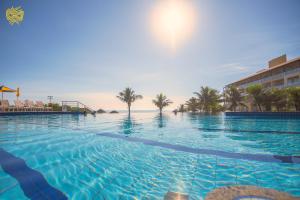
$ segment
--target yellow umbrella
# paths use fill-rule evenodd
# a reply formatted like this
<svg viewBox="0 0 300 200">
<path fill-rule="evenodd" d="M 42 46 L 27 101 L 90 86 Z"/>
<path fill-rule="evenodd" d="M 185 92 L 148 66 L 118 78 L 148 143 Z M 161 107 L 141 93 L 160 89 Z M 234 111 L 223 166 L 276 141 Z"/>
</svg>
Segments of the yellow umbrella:
<svg viewBox="0 0 300 200">
<path fill-rule="evenodd" d="M 16 92 L 16 90 L 9 88 L 3 85 L 1 86 L 0 87 L 0 91 L 2 94 L 2 101 L 3 99 L 3 93 L 6 92 Z"/>
</svg>

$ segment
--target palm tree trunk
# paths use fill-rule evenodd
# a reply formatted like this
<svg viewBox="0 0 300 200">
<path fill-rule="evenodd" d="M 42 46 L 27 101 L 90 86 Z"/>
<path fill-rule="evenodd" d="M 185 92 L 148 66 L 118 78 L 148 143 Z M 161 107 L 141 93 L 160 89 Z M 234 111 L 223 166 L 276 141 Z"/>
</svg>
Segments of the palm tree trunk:
<svg viewBox="0 0 300 200">
<path fill-rule="evenodd" d="M 128 112 L 129 116 L 131 113 L 131 107 L 132 106 L 128 105 Z"/>
<path fill-rule="evenodd" d="M 277 106 L 277 112 L 280 112 L 282 110 L 280 106 Z"/>
<path fill-rule="evenodd" d="M 295 102 L 295 107 L 296 111 L 300 111 L 300 104 L 296 103 Z"/>
<path fill-rule="evenodd" d="M 160 115 L 162 115 L 162 108 L 159 108 L 160 111 Z"/>
<path fill-rule="evenodd" d="M 257 104 L 259 108 L 259 111 L 262 112 L 262 109 L 260 104 Z"/>
</svg>

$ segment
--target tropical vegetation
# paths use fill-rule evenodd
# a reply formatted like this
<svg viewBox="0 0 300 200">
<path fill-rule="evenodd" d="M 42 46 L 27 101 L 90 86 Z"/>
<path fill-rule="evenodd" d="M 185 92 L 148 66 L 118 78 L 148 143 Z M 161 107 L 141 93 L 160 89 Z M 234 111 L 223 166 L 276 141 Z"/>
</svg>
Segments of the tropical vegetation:
<svg viewBox="0 0 300 200">
<path fill-rule="evenodd" d="M 252 99 L 255 105 L 258 106 L 260 112 L 261 110 L 262 112 L 263 96 L 264 96 L 263 87 L 261 84 L 256 84 L 249 86 L 246 90 L 246 91 L 248 94 L 248 99 Z"/>
<path fill-rule="evenodd" d="M 250 86 L 244 90 L 239 89 L 234 86 L 228 86 L 221 95 L 218 90 L 208 87 L 201 87 L 199 92 L 195 92 L 196 97 L 191 97 L 185 104 L 186 110 L 193 113 L 198 112 L 211 113 L 215 113 L 226 110 L 234 111 L 241 110 L 249 110 L 249 106 L 253 105 L 257 107 L 258 111 L 262 112 L 265 111 L 269 112 L 274 111 L 300 111 L 300 87 L 292 87 L 283 89 L 273 88 L 267 88 L 260 84 L 255 84 Z M 175 111 L 179 111 L 183 109 L 183 105 L 179 105 L 181 106 Z"/>
<path fill-rule="evenodd" d="M 199 111 L 202 111 L 206 113 L 214 113 L 219 112 L 223 110 L 223 108 L 220 103 L 222 102 L 221 97 L 221 96 L 218 91 L 212 88 L 205 86 L 207 87 L 201 87 L 199 92 L 194 92 L 194 93 L 197 97 L 199 105 Z"/>
<path fill-rule="evenodd" d="M 236 108 L 239 106 L 247 107 L 245 103 L 244 102 L 244 98 L 241 94 L 241 93 L 239 89 L 233 86 L 229 86 L 229 87 L 225 89 L 224 94 L 225 100 L 229 105 L 229 110 L 236 111 Z"/>
<path fill-rule="evenodd" d="M 182 112 L 180 113 L 186 112 L 186 108 L 184 104 L 180 104 L 177 110 L 177 112 Z"/>
<path fill-rule="evenodd" d="M 265 87 L 261 84 L 254 84 L 244 89 L 240 89 L 234 86 L 230 86 L 225 89 L 223 93 L 221 93 L 217 90 L 206 86 L 201 87 L 198 92 L 194 92 L 195 96 L 190 98 L 185 104 L 180 104 L 178 108 L 173 111 L 176 115 L 177 112 L 190 112 L 194 113 L 199 112 L 211 114 L 221 112 L 225 110 L 236 111 L 241 110 L 248 111 L 251 106 L 255 106 L 259 112 L 267 111 L 268 112 L 275 111 L 279 112 L 284 111 L 300 111 L 300 87 L 291 87 L 282 89 Z M 120 92 L 117 97 L 128 105 L 128 111 L 130 115 L 130 107 L 135 100 L 143 98 L 141 95 L 136 95 L 134 91 L 130 88 L 126 88 L 124 91 Z M 163 109 L 173 102 L 161 93 L 156 96 L 156 98 L 152 100 L 153 104 L 158 107 L 161 115 Z"/>
<path fill-rule="evenodd" d="M 289 93 L 288 93 L 287 89 L 279 89 L 275 88 L 273 89 L 272 90 L 272 98 L 273 96 L 272 104 L 275 108 L 277 112 L 282 111 L 288 110 L 289 105 L 288 96 Z"/>
<path fill-rule="evenodd" d="M 185 103 L 187 107 L 187 111 L 191 111 L 193 113 L 197 112 L 198 108 L 199 108 L 199 104 L 197 98 L 193 97 L 192 97 L 187 101 L 185 102 L 187 103 Z"/>
<path fill-rule="evenodd" d="M 125 88 L 123 91 L 119 92 L 119 93 L 116 97 L 121 100 L 121 101 L 126 103 L 128 108 L 128 112 L 129 116 L 131 112 L 131 107 L 132 103 L 139 99 L 142 99 L 143 98 L 142 95 L 138 95 L 134 93 L 136 92 L 130 88 Z"/>
<path fill-rule="evenodd" d="M 56 103 L 50 103 L 49 102 L 48 107 L 52 107 L 52 110 L 55 111 L 61 111 L 62 110 L 62 106 L 60 104 Z"/>
<path fill-rule="evenodd" d="M 300 87 L 290 87 L 292 88 L 288 88 L 287 91 L 288 91 L 291 104 L 293 105 L 296 111 L 300 111 Z"/>
<path fill-rule="evenodd" d="M 171 100 L 166 97 L 166 95 L 165 95 L 161 93 L 156 96 L 156 97 L 157 98 L 152 100 L 153 104 L 159 108 L 159 111 L 161 115 L 162 113 L 163 108 L 168 106 L 173 103 Z"/>
<path fill-rule="evenodd" d="M 256 106 L 260 112 L 265 111 L 269 112 L 272 111 L 300 111 L 300 87 L 292 87 L 280 89 L 276 88 L 267 88 L 260 84 L 253 84 L 255 85 L 250 85 L 246 90 L 246 95 L 247 99 L 244 102 L 248 101 L 248 103 L 251 102 Z"/>
</svg>

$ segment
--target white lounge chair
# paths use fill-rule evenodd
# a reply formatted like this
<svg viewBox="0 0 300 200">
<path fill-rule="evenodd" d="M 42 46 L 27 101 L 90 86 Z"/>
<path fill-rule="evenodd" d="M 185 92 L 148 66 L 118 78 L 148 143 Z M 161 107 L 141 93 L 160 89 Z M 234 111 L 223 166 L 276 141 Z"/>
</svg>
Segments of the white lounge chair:
<svg viewBox="0 0 300 200">
<path fill-rule="evenodd" d="M 15 109 L 18 111 L 27 111 L 27 107 L 26 109 L 25 106 L 23 102 L 19 100 L 14 100 L 15 105 Z"/>
<path fill-rule="evenodd" d="M 36 101 L 35 108 L 39 111 L 44 111 L 45 110 L 43 102 L 39 101 Z"/>
<path fill-rule="evenodd" d="M 15 111 L 15 107 L 14 106 L 10 106 L 9 103 L 9 101 L 8 100 L 2 100 L 0 101 L 1 103 L 0 109 L 2 112 L 9 111 Z"/>
<path fill-rule="evenodd" d="M 52 111 L 52 107 L 45 106 L 45 104 L 41 101 L 36 101 L 36 108 L 37 108 L 42 111 Z"/>
<path fill-rule="evenodd" d="M 35 111 L 36 109 L 36 108 L 33 101 L 29 100 L 25 100 L 24 104 L 26 109 L 28 109 L 30 111 Z"/>
</svg>

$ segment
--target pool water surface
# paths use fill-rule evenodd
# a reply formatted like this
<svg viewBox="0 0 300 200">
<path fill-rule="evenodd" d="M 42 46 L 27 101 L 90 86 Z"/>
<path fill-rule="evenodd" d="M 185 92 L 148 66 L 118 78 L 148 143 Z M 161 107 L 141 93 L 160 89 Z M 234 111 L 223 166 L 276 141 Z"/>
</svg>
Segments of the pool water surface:
<svg viewBox="0 0 300 200">
<path fill-rule="evenodd" d="M 222 115 L 212 116 L 185 114 L 179 114 L 175 115 L 167 112 L 161 116 L 154 112 L 132 113 L 130 118 L 126 113 L 116 114 L 99 114 L 95 117 L 91 116 L 75 115 L 0 116 L 0 199 L 123 199 L 162 199 L 168 191 L 177 192 L 188 194 L 190 199 L 204 199 L 207 193 L 218 187 L 236 185 L 251 185 L 270 188 L 289 193 L 295 196 L 300 196 L 300 119 L 229 117 Z"/>
</svg>

